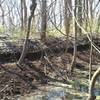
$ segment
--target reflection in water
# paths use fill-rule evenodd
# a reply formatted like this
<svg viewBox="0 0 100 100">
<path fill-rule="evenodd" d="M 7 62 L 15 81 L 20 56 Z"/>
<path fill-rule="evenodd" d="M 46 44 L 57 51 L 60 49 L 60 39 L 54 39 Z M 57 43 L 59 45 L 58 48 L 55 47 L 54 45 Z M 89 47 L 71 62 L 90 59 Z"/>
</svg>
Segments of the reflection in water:
<svg viewBox="0 0 100 100">
<path fill-rule="evenodd" d="M 49 89 L 51 90 L 49 91 L 45 94 L 35 96 L 37 97 L 32 96 L 27 99 L 17 99 L 20 100 L 86 100 L 87 97 L 84 95 L 84 97 L 81 93 L 83 93 L 81 92 L 88 93 L 88 86 L 81 84 L 76 87 L 81 90 L 77 91 L 72 91 L 72 89 L 69 89 L 69 91 L 67 90 L 66 92 L 66 88 L 59 88 L 55 87 L 57 88 L 54 87 L 53 89 Z M 100 90 L 98 89 L 94 89 L 95 94 L 96 96 L 100 96 Z M 79 92 L 80 94 L 77 95 L 77 92 Z M 74 93 L 76 94 L 73 94 Z"/>
<path fill-rule="evenodd" d="M 94 92 L 96 96 L 100 96 L 100 90 L 95 89 Z"/>
<path fill-rule="evenodd" d="M 75 95 L 71 96 L 73 95 L 66 93 L 63 89 L 59 90 L 61 89 L 57 90 L 53 90 L 49 92 L 48 93 L 45 97 L 45 99 L 43 100 L 63 100 L 60 98 L 65 98 L 65 100 L 70 98 L 72 100 L 83 100 L 84 98 L 84 100 L 87 98 L 85 97 L 81 96 L 83 97 Z M 88 86 L 82 85 L 80 85 L 80 92 L 83 92 L 88 93 Z M 100 90 L 96 89 L 94 91 L 96 96 L 100 96 Z M 79 87 L 78 86 L 78 88 L 79 88 Z M 68 95 L 67 96 L 67 94 L 68 94 Z M 67 98 L 66 99 L 66 97 L 67 97 Z"/>
<path fill-rule="evenodd" d="M 47 94 L 46 99 L 47 100 L 58 100 L 58 98 L 63 98 L 65 97 L 65 92 L 62 90 L 56 91 L 52 90 L 54 91 L 51 91 Z M 59 99 L 59 100 L 60 100 L 61 99 Z"/>
<path fill-rule="evenodd" d="M 84 85 L 80 85 L 80 90 L 81 92 L 85 92 L 88 93 L 88 87 Z M 94 89 L 94 92 L 96 96 L 100 96 L 100 89 Z"/>
</svg>

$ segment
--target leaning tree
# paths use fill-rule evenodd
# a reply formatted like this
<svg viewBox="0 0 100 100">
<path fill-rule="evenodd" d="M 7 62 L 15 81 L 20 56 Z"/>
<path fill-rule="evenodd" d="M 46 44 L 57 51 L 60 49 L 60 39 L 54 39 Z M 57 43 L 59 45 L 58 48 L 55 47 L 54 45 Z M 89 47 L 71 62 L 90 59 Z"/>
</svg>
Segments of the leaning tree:
<svg viewBox="0 0 100 100">
<path fill-rule="evenodd" d="M 31 26 L 31 22 L 34 14 L 35 8 L 36 10 L 36 4 L 37 6 L 36 0 L 31 0 L 32 2 L 31 6 L 30 7 L 31 14 L 30 15 L 28 21 L 27 32 L 25 40 L 23 47 L 22 53 L 20 57 L 18 62 L 17 63 L 18 66 L 20 66 L 24 60 L 25 57 L 28 50 L 28 41 L 30 33 Z"/>
</svg>

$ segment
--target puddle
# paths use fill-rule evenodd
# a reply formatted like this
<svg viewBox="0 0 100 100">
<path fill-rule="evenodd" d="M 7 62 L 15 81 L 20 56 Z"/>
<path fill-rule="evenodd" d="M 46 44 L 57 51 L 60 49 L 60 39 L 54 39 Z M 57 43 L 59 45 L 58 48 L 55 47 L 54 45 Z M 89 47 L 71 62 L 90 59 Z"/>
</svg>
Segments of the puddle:
<svg viewBox="0 0 100 100">
<path fill-rule="evenodd" d="M 63 90 L 57 91 L 53 91 L 55 90 L 51 91 L 47 94 L 47 95 L 45 99 L 46 100 L 58 100 L 59 97 L 59 100 L 61 99 L 62 100 L 62 98 L 65 98 L 65 92 Z"/>
<path fill-rule="evenodd" d="M 68 88 L 55 87 L 51 89 L 48 90 L 48 92 L 41 92 L 36 95 L 32 95 L 28 96 L 25 97 L 25 96 L 22 98 L 16 99 L 19 100 L 86 100 L 87 96 L 86 97 L 85 93 L 88 93 L 88 86 L 86 85 L 81 84 L 75 87 L 79 89 L 78 91 L 72 88 L 66 89 Z M 95 89 L 94 91 L 96 96 L 100 96 L 100 90 L 99 89 Z"/>
<path fill-rule="evenodd" d="M 82 85 L 80 85 L 80 91 L 83 92 L 88 93 L 88 86 Z M 94 89 L 94 92 L 96 96 L 100 96 L 100 89 Z"/>
<path fill-rule="evenodd" d="M 94 90 L 94 92 L 96 96 L 100 96 L 100 90 L 96 90 L 98 89 Z"/>
</svg>

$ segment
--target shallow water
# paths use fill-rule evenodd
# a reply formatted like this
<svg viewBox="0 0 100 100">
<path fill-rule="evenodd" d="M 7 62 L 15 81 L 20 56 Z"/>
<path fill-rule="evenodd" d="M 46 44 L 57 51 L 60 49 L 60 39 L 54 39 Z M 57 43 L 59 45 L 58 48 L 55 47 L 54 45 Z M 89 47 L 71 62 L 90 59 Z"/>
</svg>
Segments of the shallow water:
<svg viewBox="0 0 100 100">
<path fill-rule="evenodd" d="M 89 89 L 88 91 L 88 86 L 82 85 L 80 85 L 80 92 L 83 92 L 88 93 Z M 95 87 L 94 92 L 96 96 L 100 96 L 100 88 L 98 89 L 96 89 Z"/>
<path fill-rule="evenodd" d="M 46 99 L 47 100 L 57 100 L 55 99 L 59 97 L 60 98 L 64 98 L 65 96 L 65 92 L 62 90 L 58 91 L 51 91 L 47 94 Z"/>
<path fill-rule="evenodd" d="M 58 87 L 54 86 L 49 88 L 47 92 L 43 92 L 43 91 L 39 93 L 36 95 L 25 96 L 20 98 L 20 97 L 17 99 L 15 100 L 86 100 L 87 96 L 86 94 L 88 94 L 88 86 L 84 84 L 80 83 L 82 82 L 78 82 L 72 85 L 69 85 L 72 87 L 67 87 L 66 84 L 61 84 L 61 83 L 59 84 L 63 86 L 62 87 Z M 99 88 L 95 88 L 94 91 L 96 96 L 100 96 L 100 88 L 98 89 Z M 100 81 L 98 78 L 98 83 Z M 56 82 L 55 84 L 57 84 Z M 64 87 L 65 85 L 65 89 Z"/>
<path fill-rule="evenodd" d="M 56 87 L 52 89 L 46 93 L 41 93 L 37 95 L 32 96 L 34 95 L 29 96 L 25 96 L 17 99 L 15 100 L 86 100 L 87 97 L 82 95 L 72 94 L 70 94 L 74 92 L 71 90 L 68 91 L 67 89 L 67 92 L 65 88 L 58 88 Z M 88 93 L 88 89 L 86 85 L 85 87 L 84 84 L 82 87 L 82 84 L 79 92 L 79 94 L 84 93 Z M 95 90 L 94 89 L 95 93 L 96 96 L 100 96 L 100 90 L 96 89 Z"/>
</svg>

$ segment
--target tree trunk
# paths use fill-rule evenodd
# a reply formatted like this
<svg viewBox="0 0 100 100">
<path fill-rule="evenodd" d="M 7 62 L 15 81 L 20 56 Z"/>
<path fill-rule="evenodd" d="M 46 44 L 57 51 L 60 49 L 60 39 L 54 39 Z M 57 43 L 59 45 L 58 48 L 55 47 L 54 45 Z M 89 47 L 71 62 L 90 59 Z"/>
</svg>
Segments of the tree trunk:
<svg viewBox="0 0 100 100">
<path fill-rule="evenodd" d="M 22 32 L 26 29 L 27 25 L 27 11 L 26 0 L 21 0 L 21 30 Z"/>
<path fill-rule="evenodd" d="M 4 8 L 2 6 L 2 2 L 0 0 L 0 7 L 1 11 L 2 15 L 1 13 L 2 21 L 2 25 L 4 29 L 5 21 L 5 17 L 4 12 L 5 14 Z"/>
<path fill-rule="evenodd" d="M 100 25 L 100 14 L 98 18 L 98 22 L 97 25 L 98 23 L 97 27 L 96 32 L 99 33 Z"/>
<path fill-rule="evenodd" d="M 32 1 L 32 6 L 31 4 L 30 11 L 31 9 L 31 14 L 28 21 L 28 26 L 26 38 L 23 46 L 23 50 L 21 55 L 17 64 L 20 66 L 23 62 L 25 57 L 28 50 L 28 42 L 30 31 L 32 18 L 33 17 L 36 6 L 36 0 L 33 1 L 33 0 Z"/>
<path fill-rule="evenodd" d="M 93 55 L 92 57 L 93 50 L 92 43 L 90 43 L 91 47 L 90 48 L 90 57 L 89 70 L 89 80 L 91 80 L 92 74 L 92 59 Z M 91 34 L 91 42 L 92 40 L 92 32 Z"/>
<path fill-rule="evenodd" d="M 24 2 L 24 28 L 26 31 L 27 25 L 27 11 L 26 0 L 24 0 L 23 4 Z"/>
<path fill-rule="evenodd" d="M 94 93 L 94 88 L 96 81 L 97 78 L 100 74 L 100 67 L 99 67 L 92 77 L 91 81 L 90 81 L 89 94 L 88 99 L 86 100 L 95 100 L 96 98 L 96 97 Z"/>
<path fill-rule="evenodd" d="M 24 18 L 23 13 L 24 15 L 23 8 L 23 0 L 21 0 L 21 31 L 25 30 L 24 29 Z"/>
<path fill-rule="evenodd" d="M 78 0 L 78 21 L 80 25 L 81 27 L 82 25 L 82 0 Z M 81 36 L 82 35 L 82 31 L 81 28 L 78 27 L 78 32 Z"/>
<path fill-rule="evenodd" d="M 94 21 L 93 18 L 93 0 L 89 0 L 90 6 L 90 23 L 89 24 L 90 28 L 90 32 L 92 32 L 93 22 Z"/>
<path fill-rule="evenodd" d="M 86 10 L 85 8 L 86 12 L 86 20 L 85 18 L 86 21 L 85 30 L 88 31 L 88 23 L 89 19 L 88 17 L 89 13 L 88 15 L 89 11 L 88 13 L 89 9 L 88 5 L 89 6 L 88 4 L 88 0 L 86 0 Z"/>
<path fill-rule="evenodd" d="M 70 31 L 70 27 L 71 21 L 72 17 L 71 19 L 72 16 L 71 13 L 69 9 L 73 10 L 72 9 L 72 4 L 71 0 L 64 0 L 65 8 L 64 18 L 65 30 L 67 36 L 67 40 L 68 39 Z"/>
<path fill-rule="evenodd" d="M 71 65 L 71 72 L 73 72 L 74 68 L 76 65 L 76 58 L 77 48 L 77 44 L 76 46 L 77 42 L 76 44 L 77 40 L 77 26 L 78 28 L 76 21 L 75 23 L 75 30 L 74 43 L 74 48 L 73 57 Z M 77 2 L 78 4 L 77 0 L 75 0 L 75 6 L 74 13 L 76 19 L 77 17 Z"/>
<path fill-rule="evenodd" d="M 46 31 L 47 25 L 47 21 L 46 18 L 47 20 L 46 10 L 47 4 L 46 0 L 42 0 L 41 11 L 41 41 L 45 42 L 46 40 Z"/>
</svg>

